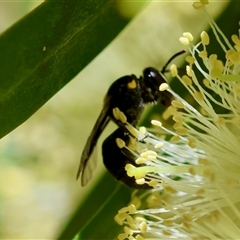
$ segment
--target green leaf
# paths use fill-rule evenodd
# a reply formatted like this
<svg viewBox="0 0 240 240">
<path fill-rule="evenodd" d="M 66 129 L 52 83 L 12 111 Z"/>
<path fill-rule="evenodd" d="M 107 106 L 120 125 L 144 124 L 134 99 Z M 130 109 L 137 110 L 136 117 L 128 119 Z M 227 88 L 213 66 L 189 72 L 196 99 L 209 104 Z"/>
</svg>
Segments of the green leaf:
<svg viewBox="0 0 240 240">
<path fill-rule="evenodd" d="M 113 220 L 119 209 L 126 206 L 130 200 L 131 189 L 127 187 L 120 183 L 116 182 L 110 174 L 106 173 L 100 180 L 93 190 L 85 200 L 79 207 L 71 218 L 69 222 L 58 238 L 59 240 L 68 239 L 72 239 L 79 231 L 79 239 L 88 240 L 86 239 L 111 240 L 121 231 L 121 227 Z"/>
<path fill-rule="evenodd" d="M 0 54 L 1 52 L 0 64 L 0 137 L 2 137 L 24 122 L 26 120 L 57 92 L 65 85 L 98 54 L 121 30 L 126 25 L 127 21 L 122 19 L 116 10 L 114 1 L 78 1 L 68 0 L 58 1 L 57 0 L 44 2 L 25 17 L 0 35 Z"/>
</svg>

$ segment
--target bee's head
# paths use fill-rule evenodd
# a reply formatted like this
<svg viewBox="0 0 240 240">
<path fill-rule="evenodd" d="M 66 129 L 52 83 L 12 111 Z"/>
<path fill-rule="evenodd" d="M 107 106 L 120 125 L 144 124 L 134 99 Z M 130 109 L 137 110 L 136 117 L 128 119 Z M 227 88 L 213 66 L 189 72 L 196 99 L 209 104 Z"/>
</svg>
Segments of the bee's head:
<svg viewBox="0 0 240 240">
<path fill-rule="evenodd" d="M 172 96 L 169 92 L 165 91 L 164 92 L 160 92 L 159 87 L 162 83 L 166 83 L 161 73 L 156 69 L 152 67 L 149 67 L 144 69 L 143 73 L 142 86 L 142 96 L 144 100 L 144 102 L 148 103 L 151 102 L 155 102 L 160 103 L 167 107 L 168 106 L 170 106 L 172 100 Z"/>
</svg>

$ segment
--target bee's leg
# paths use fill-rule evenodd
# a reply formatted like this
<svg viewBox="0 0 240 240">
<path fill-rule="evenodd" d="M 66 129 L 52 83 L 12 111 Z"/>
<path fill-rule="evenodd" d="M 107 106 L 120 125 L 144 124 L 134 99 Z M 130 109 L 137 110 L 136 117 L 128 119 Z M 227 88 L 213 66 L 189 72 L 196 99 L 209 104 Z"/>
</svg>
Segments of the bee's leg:
<svg viewBox="0 0 240 240">
<path fill-rule="evenodd" d="M 124 113 L 117 108 L 113 108 L 111 117 L 113 121 L 117 124 L 120 129 L 122 129 L 123 132 L 127 133 L 132 137 L 137 139 L 139 134 L 137 129 L 133 126 L 127 122 L 127 118 Z"/>
<path fill-rule="evenodd" d="M 147 184 L 140 185 L 136 183 L 135 178 L 133 177 L 129 177 L 125 169 L 126 164 L 130 163 L 131 164 L 136 165 L 135 160 L 136 157 L 131 152 L 124 148 L 119 148 L 116 142 L 116 138 L 120 138 L 128 144 L 130 136 L 125 134 L 123 130 L 119 128 L 113 132 L 110 136 L 105 139 L 103 143 L 102 148 L 103 161 L 105 166 L 115 179 L 120 181 L 122 182 L 129 187 L 137 189 L 150 189 L 151 187 Z"/>
</svg>

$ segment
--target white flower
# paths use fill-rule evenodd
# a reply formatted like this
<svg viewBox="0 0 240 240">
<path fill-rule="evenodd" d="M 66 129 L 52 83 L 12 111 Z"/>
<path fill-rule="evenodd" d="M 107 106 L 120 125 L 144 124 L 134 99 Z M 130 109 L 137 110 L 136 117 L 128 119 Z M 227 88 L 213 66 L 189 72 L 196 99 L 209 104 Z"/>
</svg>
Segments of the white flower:
<svg viewBox="0 0 240 240">
<path fill-rule="evenodd" d="M 213 20 L 209 16 L 206 10 L 207 1 L 202 1 L 193 5 L 197 9 L 202 9 L 206 12 L 211 27 L 226 57 L 224 62 L 218 59 L 216 53 L 208 56 L 207 47 L 210 43 L 209 35 L 205 32 L 201 32 L 201 41 L 195 45 L 192 44 L 193 36 L 189 33 L 184 33 L 180 40 L 183 44 L 187 46 L 190 54 L 186 59 L 188 63 L 185 76 L 180 77 L 175 65 L 171 66 L 172 75 L 180 80 L 192 96 L 196 103 L 194 107 L 172 91 L 168 85 L 161 85 L 160 90 L 165 90 L 171 92 L 175 98 L 170 107 L 165 114 L 165 118 L 172 115 L 175 122 L 173 127 L 176 131 L 171 131 L 163 127 L 160 122 L 153 120 L 152 123 L 160 128 L 160 133 L 165 136 L 165 140 L 148 132 L 143 144 L 139 143 L 138 148 L 139 155 L 136 162 L 142 166 L 136 167 L 127 164 L 126 169 L 129 176 L 134 176 L 139 184 L 148 183 L 154 189 L 143 192 L 135 192 L 132 197 L 131 205 L 120 210 L 114 219 L 120 224 L 125 224 L 124 233 L 119 235 L 119 239 L 170 239 L 174 238 L 181 239 L 240 239 L 240 233 L 240 118 L 240 38 L 236 35 L 231 36 L 234 46 L 229 42 Z"/>
</svg>

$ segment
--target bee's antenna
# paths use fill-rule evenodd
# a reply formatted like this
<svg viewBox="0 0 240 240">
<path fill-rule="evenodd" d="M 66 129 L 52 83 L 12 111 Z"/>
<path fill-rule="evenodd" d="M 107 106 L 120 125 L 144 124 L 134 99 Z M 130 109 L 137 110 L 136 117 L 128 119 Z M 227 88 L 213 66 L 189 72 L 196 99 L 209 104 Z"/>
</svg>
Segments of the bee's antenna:
<svg viewBox="0 0 240 240">
<path fill-rule="evenodd" d="M 173 55 L 167 62 L 163 67 L 161 71 L 162 75 L 165 71 L 166 73 L 166 69 L 171 61 L 178 56 L 185 53 L 187 51 L 183 50 Z"/>
</svg>

